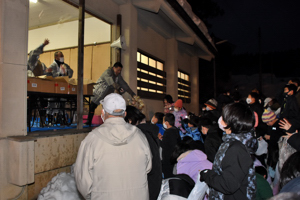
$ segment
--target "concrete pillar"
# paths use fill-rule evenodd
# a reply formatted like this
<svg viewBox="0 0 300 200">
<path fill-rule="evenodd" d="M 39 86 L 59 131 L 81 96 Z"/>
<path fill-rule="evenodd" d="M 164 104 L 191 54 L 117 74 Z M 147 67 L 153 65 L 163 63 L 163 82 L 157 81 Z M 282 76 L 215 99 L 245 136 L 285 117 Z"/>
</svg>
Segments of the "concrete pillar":
<svg viewBox="0 0 300 200">
<path fill-rule="evenodd" d="M 168 52 L 167 54 L 167 58 L 165 64 L 166 67 L 165 67 L 167 75 L 167 91 L 166 93 L 171 95 L 172 96 L 174 101 L 176 101 L 178 98 L 178 62 L 177 58 L 178 48 L 178 44 L 175 38 L 173 38 L 167 40 L 166 51 Z"/>
<path fill-rule="evenodd" d="M 27 103 L 26 99 L 27 95 L 27 51 L 28 29 L 29 0 L 1 0 L 0 3 L 0 153 L 0 199 L 9 199 L 17 196 L 22 190 L 22 188 L 8 183 L 7 179 L 8 171 L 8 160 L 9 154 L 7 136 L 26 135 L 27 131 L 26 126 L 26 111 Z M 27 193 L 27 189 L 23 194 L 19 199 L 26 199 Z"/>
<path fill-rule="evenodd" d="M 28 19 L 29 5 L 28 0 L 0 0 L 0 29 L 1 27 L 0 36 L 0 84 L 0 137 L 19 135 L 26 135 L 27 130 L 26 127 L 26 110 L 27 104 L 26 100 L 27 94 L 27 52 L 28 30 Z"/>
<path fill-rule="evenodd" d="M 128 3 L 120 6 L 120 13 L 122 16 L 122 26 L 121 24 L 122 29 L 121 32 L 125 37 L 126 46 L 127 46 L 125 50 L 122 50 L 121 61 L 123 65 L 124 69 L 123 67 L 122 75 L 124 79 L 135 93 L 137 93 L 137 37 L 137 31 L 138 27 L 137 16 L 137 12 L 136 7 L 133 6 L 129 1 Z"/>
<path fill-rule="evenodd" d="M 197 115 L 199 114 L 199 58 L 195 56 L 191 57 L 191 72 L 190 76 L 191 86 L 191 101 L 190 105 L 193 105 L 191 109 L 190 107 L 190 111 L 193 112 Z"/>
</svg>

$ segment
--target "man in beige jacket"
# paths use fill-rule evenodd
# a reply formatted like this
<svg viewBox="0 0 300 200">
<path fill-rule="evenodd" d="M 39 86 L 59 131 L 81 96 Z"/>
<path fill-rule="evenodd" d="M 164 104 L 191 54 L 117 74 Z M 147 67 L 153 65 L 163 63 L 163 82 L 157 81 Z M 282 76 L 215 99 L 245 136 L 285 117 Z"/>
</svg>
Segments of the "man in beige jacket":
<svg viewBox="0 0 300 200">
<path fill-rule="evenodd" d="M 148 200 L 149 198 L 147 179 L 147 173 L 150 172 L 152 165 L 151 161 L 152 157 L 148 142 L 144 134 L 137 127 L 125 122 L 124 117 L 126 114 L 126 102 L 120 94 L 112 93 L 104 98 L 101 102 L 103 108 L 101 116 L 104 118 L 104 124 L 90 132 L 82 142 L 80 147 L 75 165 L 75 178 L 78 189 L 85 199 L 116 200 Z"/>
</svg>

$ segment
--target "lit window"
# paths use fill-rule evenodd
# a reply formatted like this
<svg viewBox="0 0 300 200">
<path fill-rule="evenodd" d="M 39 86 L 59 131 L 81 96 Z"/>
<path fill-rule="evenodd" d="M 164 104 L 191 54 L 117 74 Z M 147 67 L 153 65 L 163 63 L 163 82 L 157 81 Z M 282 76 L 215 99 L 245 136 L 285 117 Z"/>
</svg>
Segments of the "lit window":
<svg viewBox="0 0 300 200">
<path fill-rule="evenodd" d="M 152 68 L 156 68 L 156 61 L 153 59 L 149 58 L 149 66 L 154 67 Z"/>
<path fill-rule="evenodd" d="M 143 98 L 153 99 L 157 99 L 161 100 L 164 96 L 166 91 L 166 72 L 163 71 L 164 67 L 164 63 L 151 56 L 144 53 L 138 52 L 137 57 L 138 70 L 137 71 L 137 77 L 138 95 Z"/>
<path fill-rule="evenodd" d="M 142 54 L 141 55 L 141 63 L 148 65 L 148 57 Z"/>
<path fill-rule="evenodd" d="M 178 98 L 180 98 L 186 103 L 190 103 L 191 99 L 191 85 L 190 81 L 189 74 L 186 73 L 181 71 L 178 71 Z"/>
<path fill-rule="evenodd" d="M 140 54 L 141 53 L 137 52 L 137 61 L 140 62 Z"/>
</svg>

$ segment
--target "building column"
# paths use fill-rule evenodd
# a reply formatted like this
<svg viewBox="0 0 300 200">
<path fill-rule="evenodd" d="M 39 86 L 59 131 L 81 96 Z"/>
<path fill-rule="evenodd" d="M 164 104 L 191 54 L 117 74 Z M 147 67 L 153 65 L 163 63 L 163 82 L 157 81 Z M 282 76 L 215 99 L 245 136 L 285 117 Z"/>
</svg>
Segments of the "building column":
<svg viewBox="0 0 300 200">
<path fill-rule="evenodd" d="M 122 28 L 121 33 L 125 38 L 126 48 L 125 50 L 121 50 L 121 61 L 123 65 L 122 75 L 124 79 L 135 93 L 137 93 L 137 37 L 138 28 L 137 15 L 137 9 L 130 3 L 132 2 L 129 2 L 125 4 L 120 6 L 120 14 L 122 15 L 122 19 L 121 28 Z"/>
<path fill-rule="evenodd" d="M 165 68 L 167 75 L 167 91 L 166 93 L 172 96 L 172 97 L 175 102 L 178 98 L 178 61 L 177 63 L 178 44 L 175 38 L 173 38 L 167 40 L 167 45 L 166 49 L 167 53 L 167 59 L 165 63 Z"/>
<path fill-rule="evenodd" d="M 0 199 L 9 199 L 17 196 L 22 190 L 22 188 L 8 183 L 8 178 L 9 168 L 8 163 L 9 153 L 7 136 L 22 136 L 27 134 L 26 122 L 27 94 L 27 54 L 28 32 L 29 0 L 1 0 L 0 3 L 0 84 L 0 162 Z M 20 199 L 27 199 L 27 192 L 26 189 Z"/>
<path fill-rule="evenodd" d="M 191 59 L 191 72 L 190 76 L 191 88 L 191 102 L 190 104 L 194 106 L 191 108 L 191 112 L 194 112 L 197 116 L 199 113 L 199 76 L 199 58 L 195 56 L 194 55 Z"/>
</svg>

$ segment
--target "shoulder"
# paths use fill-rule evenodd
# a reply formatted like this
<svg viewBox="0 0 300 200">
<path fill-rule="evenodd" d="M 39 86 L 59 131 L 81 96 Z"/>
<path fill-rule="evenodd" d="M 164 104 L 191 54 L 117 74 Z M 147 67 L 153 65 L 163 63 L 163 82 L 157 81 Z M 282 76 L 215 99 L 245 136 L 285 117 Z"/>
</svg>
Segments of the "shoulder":
<svg viewBox="0 0 300 200">
<path fill-rule="evenodd" d="M 57 64 L 54 60 L 50 65 L 49 68 L 53 68 L 51 67 L 57 66 Z"/>
</svg>

